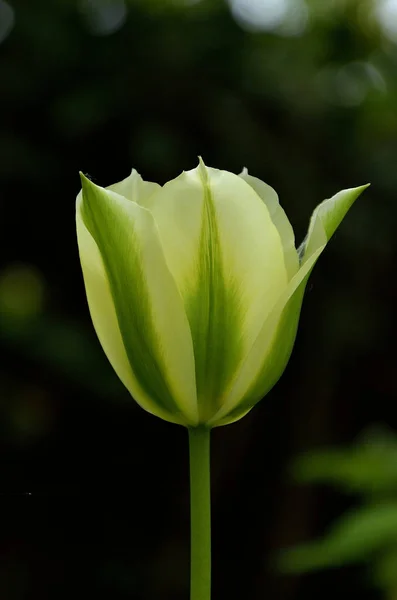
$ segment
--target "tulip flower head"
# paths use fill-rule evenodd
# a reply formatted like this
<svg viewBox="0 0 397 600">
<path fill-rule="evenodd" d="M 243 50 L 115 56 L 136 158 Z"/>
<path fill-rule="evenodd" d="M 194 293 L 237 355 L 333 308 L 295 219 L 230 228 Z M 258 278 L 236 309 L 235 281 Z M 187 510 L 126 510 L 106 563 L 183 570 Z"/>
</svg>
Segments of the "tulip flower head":
<svg viewBox="0 0 397 600">
<path fill-rule="evenodd" d="M 163 419 L 189 427 L 225 425 L 241 418 L 273 387 L 286 367 L 295 339 L 305 286 L 315 263 L 351 205 L 367 186 L 344 190 L 319 205 L 313 212 L 305 242 L 296 250 L 293 230 L 274 190 L 245 170 L 239 175 L 207 167 L 200 159 L 199 166 L 162 186 L 144 181 L 134 169 L 126 179 L 107 188 L 96 185 L 82 175 L 82 190 L 77 197 L 76 214 L 79 251 L 91 317 L 102 347 L 118 376 L 141 407 Z"/>
</svg>

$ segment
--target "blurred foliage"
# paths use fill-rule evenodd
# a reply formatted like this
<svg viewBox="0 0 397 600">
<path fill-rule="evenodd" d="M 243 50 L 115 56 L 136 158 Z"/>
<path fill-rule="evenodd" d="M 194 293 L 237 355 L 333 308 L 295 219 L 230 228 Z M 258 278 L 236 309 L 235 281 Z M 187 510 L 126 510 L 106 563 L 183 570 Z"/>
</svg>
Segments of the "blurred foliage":
<svg viewBox="0 0 397 600">
<path fill-rule="evenodd" d="M 377 498 L 378 494 L 384 498 L 387 494 L 395 495 L 397 488 L 397 438 L 393 432 L 381 427 L 373 427 L 360 435 L 352 447 L 345 449 L 333 449 L 308 453 L 300 457 L 293 466 L 293 476 L 300 482 L 312 482 L 333 484 L 345 492 L 361 494 L 371 497 Z"/>
<path fill-rule="evenodd" d="M 396 429 L 396 334 L 397 204 L 397 1 L 389 0 L 0 0 L 0 206 L 0 500 L 5 503 L 0 541 L 0 596 L 5 599 L 66 598 L 186 598 L 188 583 L 188 486 L 185 432 L 156 421 L 133 404 L 103 356 L 89 318 L 75 240 L 74 205 L 81 169 L 103 185 L 123 179 L 133 166 L 147 179 L 163 182 L 196 165 L 199 153 L 207 164 L 237 172 L 244 166 L 276 188 L 296 232 L 297 244 L 304 238 L 309 215 L 318 202 L 341 189 L 371 181 L 372 187 L 351 211 L 315 270 L 304 302 L 297 342 L 287 372 L 268 398 L 240 423 L 213 433 L 214 597 L 296 599 L 315 597 L 332 598 L 342 589 L 365 600 L 375 598 L 347 568 L 342 576 L 275 579 L 266 563 L 275 550 L 317 533 L 347 508 L 338 496 L 288 488 L 280 476 L 291 456 L 304 449 L 350 439 L 368 423 L 381 419 Z M 380 507 L 365 548 L 377 542 L 375 532 L 391 518 L 394 489 L 393 443 L 383 451 L 379 442 L 313 462 L 307 472 L 364 495 L 366 503 L 347 527 L 360 529 L 371 504 Z M 380 546 L 377 575 L 382 581 L 393 577 L 395 549 Z M 346 542 L 346 556 L 354 556 L 354 543 Z"/>
<path fill-rule="evenodd" d="M 287 551 L 282 556 L 280 565 L 285 572 L 302 573 L 329 567 L 339 567 L 353 562 L 364 561 L 370 566 L 372 580 L 386 593 L 386 598 L 394 598 L 397 590 L 397 436 L 390 430 L 378 427 L 364 433 L 351 448 L 312 452 L 302 456 L 296 462 L 292 471 L 299 482 L 327 483 L 360 496 L 363 505 L 352 509 L 337 520 L 321 540 L 307 543 Z"/>
</svg>

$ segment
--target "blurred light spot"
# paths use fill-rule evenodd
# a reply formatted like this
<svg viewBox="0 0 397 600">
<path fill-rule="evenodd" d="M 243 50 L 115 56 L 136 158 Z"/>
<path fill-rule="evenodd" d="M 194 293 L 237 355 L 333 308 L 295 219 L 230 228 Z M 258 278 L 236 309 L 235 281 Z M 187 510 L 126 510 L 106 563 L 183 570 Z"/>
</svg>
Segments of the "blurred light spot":
<svg viewBox="0 0 397 600">
<path fill-rule="evenodd" d="M 12 30 L 15 21 L 15 17 L 13 8 L 6 2 L 4 0 L 0 0 L 0 43 L 4 41 Z"/>
<path fill-rule="evenodd" d="M 309 21 L 309 10 L 304 0 L 294 0 L 293 2 L 289 1 L 290 7 L 286 14 L 283 22 L 278 31 L 279 35 L 290 36 L 299 36 L 303 34 Z"/>
<path fill-rule="evenodd" d="M 356 76 L 358 75 L 354 67 L 348 65 L 340 69 L 336 74 L 335 82 L 338 99 L 340 104 L 348 106 L 356 106 L 361 104 L 365 98 L 367 93 L 368 87 L 367 82 L 360 76 Z"/>
<path fill-rule="evenodd" d="M 386 37 L 395 42 L 397 42 L 397 0 L 378 0 L 376 4 L 374 9 L 375 15 Z"/>
<path fill-rule="evenodd" d="M 287 13 L 288 9 L 288 0 L 230 0 L 231 8 L 233 14 L 236 20 L 242 24 L 254 29 L 268 31 L 272 31 L 282 24 Z"/>
<path fill-rule="evenodd" d="M 275 31 L 282 35 L 300 35 L 305 29 L 308 19 L 308 10 L 304 0 L 229 0 L 233 16 L 240 25 L 248 29 L 256 31 Z"/>
<path fill-rule="evenodd" d="M 86 19 L 89 28 L 91 32 L 97 35 L 110 35 L 118 31 L 125 23 L 127 16 L 127 7 L 124 0 L 82 0 L 81 5 L 81 9 Z"/>
<path fill-rule="evenodd" d="M 351 107 L 360 105 L 366 98 L 368 93 L 373 89 L 385 93 L 387 89 L 386 83 L 382 75 L 374 65 L 368 62 L 354 61 L 338 69 L 326 69 L 321 72 L 317 79 L 317 86 L 319 90 L 326 98 L 330 102 L 337 105 Z"/>
<path fill-rule="evenodd" d="M 387 85 L 385 80 L 382 74 L 375 65 L 369 62 L 360 63 L 364 66 L 368 79 L 372 85 L 372 87 L 378 90 L 383 93 L 387 93 Z"/>
<path fill-rule="evenodd" d="M 371 64 L 363 62 L 352 62 L 338 71 L 336 77 L 336 84 L 340 103 L 349 106 L 357 106 L 363 102 L 372 87 L 385 92 L 386 85 L 382 76 L 378 70 Z"/>
<path fill-rule="evenodd" d="M 42 311 L 44 300 L 44 283 L 40 273 L 36 271 L 33 267 L 25 265 L 12 265 L 0 273 L 0 315 L 11 320 L 24 320 L 34 317 Z"/>
</svg>

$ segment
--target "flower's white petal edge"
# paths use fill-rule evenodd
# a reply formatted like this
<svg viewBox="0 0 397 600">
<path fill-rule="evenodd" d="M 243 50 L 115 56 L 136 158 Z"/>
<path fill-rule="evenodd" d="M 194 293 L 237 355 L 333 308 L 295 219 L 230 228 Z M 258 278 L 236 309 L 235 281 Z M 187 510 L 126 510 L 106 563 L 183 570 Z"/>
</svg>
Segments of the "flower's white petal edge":
<svg viewBox="0 0 397 600">
<path fill-rule="evenodd" d="M 251 186 L 266 205 L 269 211 L 272 220 L 279 232 L 283 246 L 285 262 L 289 280 L 296 274 L 299 268 L 299 259 L 297 251 L 295 247 L 295 238 L 293 229 L 285 212 L 279 203 L 278 195 L 273 188 L 261 180 L 248 174 L 248 171 L 245 167 L 239 177 L 243 179 Z"/>
<path fill-rule="evenodd" d="M 220 399 L 255 340 L 267 316 L 288 282 L 280 236 L 270 217 L 268 209 L 255 192 L 242 178 L 231 173 L 206 167 L 201 161 L 197 168 L 187 172 L 167 184 L 149 200 L 148 206 L 157 224 L 167 263 L 183 297 L 192 333 L 195 355 L 197 387 L 201 421 L 205 421 L 218 410 Z"/>
<path fill-rule="evenodd" d="M 222 403 L 222 407 L 208 425 L 226 424 L 240 418 L 262 398 L 273 386 L 282 374 L 291 353 L 296 334 L 305 287 L 310 274 L 317 260 L 334 232 L 353 203 L 368 186 L 360 187 L 341 191 L 335 196 L 321 203 L 315 210 L 311 219 L 305 246 L 301 268 L 291 281 L 267 319 L 253 347 L 242 367 L 229 393 Z"/>
<path fill-rule="evenodd" d="M 77 210 L 81 222 L 86 228 L 97 248 L 95 259 L 101 258 L 104 270 L 102 274 L 108 283 L 107 312 L 103 312 L 101 294 L 92 292 L 90 288 L 92 281 L 86 280 L 87 292 L 96 329 L 110 359 L 112 352 L 111 328 L 116 317 L 118 325 L 115 335 L 115 342 L 120 342 L 120 334 L 127 358 L 123 357 L 121 367 L 111 358 L 114 369 L 121 371 L 125 382 L 128 362 L 130 370 L 127 387 L 140 405 L 151 412 L 167 420 L 193 426 L 198 423 L 198 415 L 195 382 L 193 348 L 189 326 L 180 295 L 165 262 L 155 223 L 149 211 L 115 193 L 96 186 L 83 177 L 83 201 L 78 202 Z M 93 258 L 82 245 L 80 251 L 85 273 L 89 272 Z M 114 307 L 110 326 L 106 321 L 112 303 Z M 79 244 L 88 240 L 86 236 L 79 239 Z"/>
<path fill-rule="evenodd" d="M 133 201 L 145 208 L 148 201 L 152 195 L 162 188 L 159 184 L 145 181 L 142 178 L 134 168 L 130 175 L 122 181 L 107 187 L 106 189 L 115 192 L 129 200 Z"/>
</svg>

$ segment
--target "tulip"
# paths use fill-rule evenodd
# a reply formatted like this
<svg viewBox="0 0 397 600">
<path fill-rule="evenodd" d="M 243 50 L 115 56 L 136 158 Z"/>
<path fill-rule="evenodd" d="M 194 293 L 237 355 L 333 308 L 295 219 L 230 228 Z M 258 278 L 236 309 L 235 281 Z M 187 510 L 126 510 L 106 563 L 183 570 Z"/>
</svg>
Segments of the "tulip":
<svg viewBox="0 0 397 600">
<path fill-rule="evenodd" d="M 312 214 L 306 239 L 296 251 L 293 231 L 273 189 L 244 170 L 240 175 L 209 168 L 200 160 L 199 166 L 162 186 L 144 181 L 135 170 L 124 180 L 105 189 L 96 185 L 82 175 L 82 190 L 78 196 L 76 214 L 79 251 L 91 317 L 101 344 L 116 373 L 134 398 L 145 410 L 166 420 L 186 426 L 189 432 L 191 508 L 191 600 L 210 600 L 211 583 L 210 490 L 209 429 L 241 419 L 273 387 L 285 368 L 294 343 L 305 286 L 315 263 L 347 211 L 366 186 L 344 190 L 319 205 Z"/>
<path fill-rule="evenodd" d="M 77 199 L 77 231 L 80 256 L 91 317 L 102 347 L 118 376 L 141 407 L 163 419 L 189 427 L 225 425 L 241 418 L 273 387 L 286 367 L 295 338 L 305 286 L 315 263 L 349 208 L 367 186 L 344 190 L 318 205 L 311 218 L 308 233 L 302 245 L 296 251 L 293 230 L 274 190 L 245 170 L 239 175 L 206 167 L 201 160 L 198 167 L 161 186 L 144 181 L 135 170 L 124 180 L 104 189 L 82 175 L 82 190 Z"/>
</svg>

